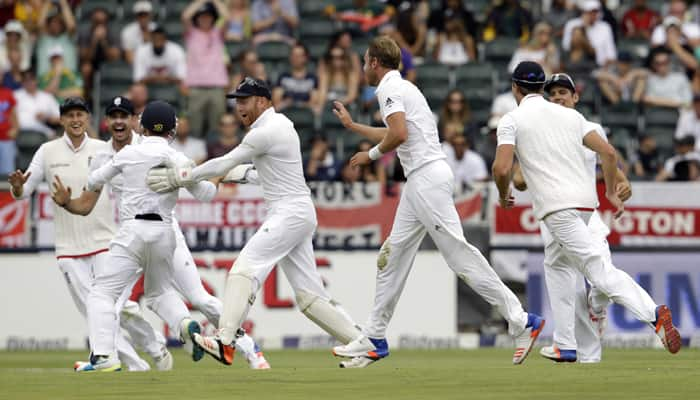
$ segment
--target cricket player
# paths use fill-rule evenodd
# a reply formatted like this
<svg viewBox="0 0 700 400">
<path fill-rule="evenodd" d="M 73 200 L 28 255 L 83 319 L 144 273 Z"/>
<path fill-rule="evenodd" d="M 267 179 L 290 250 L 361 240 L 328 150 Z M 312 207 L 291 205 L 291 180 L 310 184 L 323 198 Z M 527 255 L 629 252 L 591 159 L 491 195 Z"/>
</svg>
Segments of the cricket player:
<svg viewBox="0 0 700 400">
<path fill-rule="evenodd" d="M 533 209 L 538 219 L 542 220 L 552 238 L 568 260 L 567 267 L 578 269 L 592 285 L 613 301 L 629 309 L 637 319 L 649 323 L 671 353 L 679 352 L 681 345 L 680 334 L 673 325 L 671 312 L 665 304 L 657 306 L 648 294 L 626 273 L 616 268 L 601 250 L 600 236 L 592 234 L 588 225 L 599 200 L 591 176 L 591 167 L 586 164 L 584 145 L 599 155 L 606 187 L 606 196 L 615 208 L 616 219 L 623 213 L 624 207 L 616 189 L 617 163 L 615 149 L 576 111 L 545 100 L 542 96 L 543 87 L 546 82 L 544 72 L 538 63 L 525 61 L 519 64 L 513 73 L 511 89 L 519 105 L 517 109 L 506 114 L 498 124 L 498 145 L 493 167 L 493 173 L 499 192 L 499 204 L 507 209 L 513 205 L 510 186 L 514 154 L 518 157 L 523 177 L 533 197 Z M 575 325 L 575 312 L 561 313 L 557 308 L 562 304 L 553 300 L 552 305 L 557 324 L 569 328 Z M 572 273 L 569 278 L 569 303 L 574 304 L 576 277 Z M 548 283 L 548 289 L 551 293 L 553 289 Z M 572 344 L 575 350 L 575 337 Z"/>
<path fill-rule="evenodd" d="M 9 176 L 13 197 L 19 199 L 29 197 L 42 181 L 52 182 L 60 173 L 66 183 L 74 187 L 84 187 L 87 183 L 89 160 L 105 149 L 105 142 L 88 137 L 86 132 L 89 122 L 89 112 L 86 102 L 80 98 L 73 97 L 65 100 L 60 109 L 61 120 L 65 133 L 60 137 L 41 146 L 36 152 L 26 173 L 17 170 Z M 58 266 L 64 276 L 76 306 L 82 315 L 86 317 L 86 304 L 89 291 L 93 283 L 94 275 L 107 261 L 108 242 L 116 231 L 111 204 L 107 198 L 95 203 L 95 211 L 88 217 L 76 216 L 59 207 L 54 207 L 55 245 Z M 142 317 L 138 304 L 128 301 L 122 310 L 120 324 L 129 334 L 132 340 L 145 350 L 153 359 L 158 370 L 168 370 L 172 365 L 172 358 L 165 345 L 165 339 Z M 143 371 L 151 369 L 149 364 L 138 356 L 131 344 L 123 334 L 116 335 L 116 344 L 120 359 L 130 371 Z"/>
<path fill-rule="evenodd" d="M 221 301 L 207 292 L 203 286 L 194 261 L 177 222 L 173 214 L 173 228 L 176 238 L 176 248 L 173 258 L 173 273 L 175 288 L 191 303 L 193 307 L 201 311 L 214 326 L 218 326 L 220 315 L 223 307 Z M 106 109 L 106 118 L 108 130 L 111 136 L 104 151 L 98 154 L 91 164 L 91 170 L 96 169 L 106 162 L 127 145 L 134 145 L 141 142 L 142 136 L 132 131 L 133 119 L 136 119 L 133 105 L 129 99 L 120 95 L 111 100 Z M 54 201 L 72 214 L 89 215 L 100 197 L 100 191 L 84 191 L 79 198 L 71 199 L 71 188 L 63 185 L 58 175 L 53 185 L 55 190 L 53 196 Z M 245 357 L 252 369 L 267 369 L 271 367 L 257 345 L 245 332 L 240 332 L 241 337 L 237 342 L 237 347 Z M 109 185 L 114 196 L 118 210 L 120 207 L 120 196 L 123 189 L 123 180 L 118 177 L 114 177 Z"/>
<path fill-rule="evenodd" d="M 147 105 L 141 117 L 145 137 L 139 145 L 126 146 L 104 165 L 88 174 L 87 190 L 95 192 L 110 182 L 121 191 L 119 195 L 119 230 L 110 242 L 107 264 L 96 276 L 87 303 L 88 321 L 92 354 L 89 368 L 78 370 L 83 371 L 95 370 L 108 371 L 120 370 L 120 363 L 114 353 L 115 345 L 114 340 L 117 317 L 115 310 L 119 310 L 125 298 L 124 289 L 142 273 L 144 274 L 146 304 L 169 325 L 174 332 L 186 340 L 201 329 L 198 323 L 192 320 L 186 307 L 172 286 L 173 274 L 173 254 L 177 245 L 172 224 L 172 212 L 177 200 L 178 192 L 159 194 L 152 191 L 146 186 L 146 175 L 149 169 L 175 159 L 181 162 L 192 162 L 181 153 L 177 152 L 169 146 L 168 139 L 175 135 L 176 117 L 174 108 L 165 102 L 155 101 Z M 186 187 L 194 197 L 203 200 L 212 200 L 217 188 L 210 182 L 203 182 Z M 193 360 L 203 357 L 202 350 L 194 343 Z M 116 177 L 122 180 L 117 186 L 112 181 Z"/>
<path fill-rule="evenodd" d="M 227 365 L 232 364 L 237 337 L 236 333 L 245 319 L 260 287 L 276 264 L 283 270 L 294 291 L 297 304 L 302 313 L 342 343 L 347 343 L 362 335 L 355 324 L 326 291 L 316 267 L 312 244 L 312 236 L 317 224 L 315 210 L 303 174 L 299 137 L 291 121 L 272 107 L 270 89 L 264 81 L 247 77 L 227 97 L 236 99 L 236 107 L 243 123 L 251 128 L 240 145 L 224 156 L 210 160 L 195 168 L 177 163 L 171 167 L 152 170 L 148 177 L 152 190 L 166 192 L 178 187 L 191 185 L 205 179 L 232 174 L 245 179 L 251 167 L 243 163 L 251 160 L 256 170 L 257 178 L 262 187 L 268 211 L 262 226 L 245 245 L 228 274 L 224 298 L 224 307 L 218 333 L 212 338 L 193 333 L 193 340 L 216 359 Z"/>
<path fill-rule="evenodd" d="M 437 125 L 425 98 L 417 87 L 402 78 L 398 70 L 401 57 L 400 47 L 389 37 L 378 37 L 372 40 L 364 56 L 364 72 L 369 84 L 377 87 L 376 92 L 385 128 L 375 128 L 353 122 L 350 115 L 341 103 L 336 102 L 334 112 L 345 127 L 378 144 L 369 151 L 356 153 L 351 160 L 353 165 L 364 165 L 395 149 L 407 177 L 389 238 L 384 243 L 379 254 L 374 307 L 361 339 L 333 349 L 335 355 L 352 359 L 343 363 L 344 367 L 353 368 L 364 367 L 389 355 L 386 331 L 412 266 L 418 247 L 428 232 L 450 268 L 487 301 L 508 321 L 508 332 L 515 340 L 514 364 L 522 364 L 545 323 L 541 317 L 525 312 L 516 296 L 505 286 L 480 252 L 465 240 L 462 226 L 453 201 L 454 177 L 439 143 Z"/>
</svg>

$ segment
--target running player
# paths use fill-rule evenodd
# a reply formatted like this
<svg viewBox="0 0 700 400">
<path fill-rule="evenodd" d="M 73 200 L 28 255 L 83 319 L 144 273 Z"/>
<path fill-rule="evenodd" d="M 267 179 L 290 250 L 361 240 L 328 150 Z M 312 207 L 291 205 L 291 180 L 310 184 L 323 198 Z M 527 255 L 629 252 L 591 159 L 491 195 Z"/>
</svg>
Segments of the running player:
<svg viewBox="0 0 700 400">
<path fill-rule="evenodd" d="M 364 329 L 365 336 L 344 346 L 334 347 L 334 354 L 352 359 L 343 363 L 344 367 L 364 367 L 389 355 L 388 345 L 385 339 L 386 330 L 406 281 L 419 246 L 426 234 L 430 235 L 451 269 L 496 309 L 508 322 L 508 331 L 515 340 L 514 364 L 522 364 L 545 323 L 541 317 L 525 312 L 516 296 L 505 286 L 480 252 L 465 240 L 462 226 L 453 201 L 454 178 L 439 144 L 437 127 L 432 113 L 422 93 L 411 83 L 403 79 L 398 71 L 401 55 L 399 46 L 389 37 L 379 37 L 372 40 L 364 56 L 364 72 L 369 84 L 377 86 L 376 93 L 386 128 L 375 128 L 353 122 L 350 115 L 341 103 L 336 102 L 334 112 L 346 128 L 355 132 L 378 144 L 368 152 L 357 153 L 351 160 L 353 165 L 363 165 L 379 158 L 385 153 L 396 149 L 407 180 L 403 189 L 390 237 L 384 242 L 379 255 L 374 308 Z"/>
</svg>

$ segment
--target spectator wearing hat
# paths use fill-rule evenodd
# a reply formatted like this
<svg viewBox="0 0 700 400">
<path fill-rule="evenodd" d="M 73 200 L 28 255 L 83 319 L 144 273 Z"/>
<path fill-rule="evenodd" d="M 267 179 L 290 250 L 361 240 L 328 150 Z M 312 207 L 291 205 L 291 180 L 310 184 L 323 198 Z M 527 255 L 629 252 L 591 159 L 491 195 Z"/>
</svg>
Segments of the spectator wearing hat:
<svg viewBox="0 0 700 400">
<path fill-rule="evenodd" d="M 684 137 L 690 136 L 695 138 L 695 151 L 700 155 L 700 94 L 695 94 L 693 98 L 692 107 L 688 109 L 683 109 L 680 114 L 676 127 L 675 138 L 680 139 Z"/>
<path fill-rule="evenodd" d="M 286 41 L 290 43 L 294 42 L 294 30 L 298 27 L 299 21 L 299 16 L 295 0 L 254 0 L 252 4 L 251 15 L 253 24 L 254 42 L 258 43 L 263 41 L 278 40 Z"/>
<path fill-rule="evenodd" d="M 150 40 L 150 32 L 154 29 L 156 24 L 153 20 L 153 7 L 150 1 L 145 0 L 135 1 L 132 7 L 133 14 L 136 15 L 136 20 L 131 22 L 124 27 L 121 32 L 121 48 L 124 53 L 124 57 L 128 63 L 133 63 L 136 51 L 141 46 Z"/>
<path fill-rule="evenodd" d="M 11 89 L 4 87 L 0 87 L 0 175 L 7 175 L 15 170 L 15 165 L 16 149 L 15 140 L 18 130 L 18 123 L 16 111 L 16 101 Z"/>
<path fill-rule="evenodd" d="M 656 26 L 652 33 L 650 42 L 652 47 L 664 45 L 667 41 L 667 28 L 672 25 L 676 25 L 680 26 L 683 41 L 687 41 L 692 47 L 697 47 L 700 43 L 700 25 L 692 21 L 687 21 L 685 18 L 687 7 L 685 0 L 670 0 L 668 15 L 664 19 L 663 24 Z"/>
<path fill-rule="evenodd" d="M 646 105 L 662 107 L 678 108 L 690 105 L 692 98 L 692 92 L 690 83 L 684 73 L 671 71 L 671 53 L 662 47 L 652 54 L 650 66 L 651 72 L 648 76 L 644 95 L 642 100 Z"/>
<path fill-rule="evenodd" d="M 600 19 L 601 6 L 599 0 L 584 0 L 580 6 L 582 12 L 581 16 L 568 21 L 565 26 L 563 35 L 562 46 L 565 51 L 571 50 L 572 32 L 576 27 L 583 27 L 586 35 L 595 51 L 596 61 L 597 65 L 602 66 L 607 65 L 615 60 L 617 56 L 617 52 L 614 40 L 613 31 L 609 24 Z"/>
<path fill-rule="evenodd" d="M 31 70 L 25 70 L 22 74 L 22 88 L 14 92 L 15 99 L 17 103 L 17 116 L 20 130 L 32 130 L 42 132 L 49 138 L 55 137 L 55 132 L 53 128 L 58 126 L 60 122 L 59 105 L 54 96 L 39 89 L 35 72 Z"/>
<path fill-rule="evenodd" d="M 226 109 L 225 93 L 229 83 L 225 57 L 226 52 L 224 40 L 225 34 L 225 28 L 216 22 L 220 20 L 225 21 L 228 17 L 228 11 L 221 0 L 197 0 L 184 10 L 181 17 L 185 28 L 185 37 L 187 64 L 186 85 L 189 97 L 187 104 L 188 108 L 187 112 L 193 134 L 199 137 L 205 136 L 209 131 L 215 130 L 218 125 L 219 119 Z"/>
<path fill-rule="evenodd" d="M 57 46 L 49 50 L 49 54 L 51 65 L 51 69 L 46 73 L 40 77 L 39 83 L 39 87 L 46 92 L 54 95 L 59 102 L 63 102 L 64 99 L 70 97 L 81 97 L 83 90 L 83 79 L 77 74 L 65 67 L 63 60 L 63 49 Z"/>
<path fill-rule="evenodd" d="M 655 27 L 661 22 L 661 17 L 656 11 L 648 7 L 646 0 L 634 0 L 634 4 L 624 13 L 621 23 L 622 33 L 627 38 L 641 38 L 649 40 Z"/>
<path fill-rule="evenodd" d="M 63 61 L 66 68 L 75 73 L 78 73 L 78 54 L 76 45 L 72 36 L 75 32 L 76 26 L 75 19 L 71 9 L 66 0 L 59 0 L 57 9 L 53 7 L 51 2 L 46 2 L 40 16 L 40 34 L 36 46 L 36 55 L 37 75 L 41 76 L 48 72 L 51 68 L 49 51 L 59 45 L 63 50 Z"/>
<path fill-rule="evenodd" d="M 133 73 L 134 82 L 138 82 L 146 84 L 167 84 L 182 85 L 186 77 L 186 57 L 183 48 L 178 44 L 168 40 L 164 29 L 160 26 L 155 26 L 151 32 L 151 42 L 144 43 L 137 49 L 134 58 L 133 69 Z"/>
<path fill-rule="evenodd" d="M 644 83 L 647 73 L 646 69 L 634 67 L 632 55 L 626 51 L 620 51 L 617 61 L 612 64 L 607 68 L 601 68 L 594 73 L 602 93 L 605 99 L 612 104 L 616 104 L 622 101 L 631 101 L 636 103 L 640 102 L 644 92 Z"/>
<path fill-rule="evenodd" d="M 3 44 L 0 44 L 0 71 L 5 71 L 9 69 L 11 65 L 9 53 L 13 50 L 17 50 L 20 55 L 20 71 L 30 67 L 32 49 L 32 45 L 28 34 L 25 30 L 20 22 L 16 20 L 11 20 L 5 25 L 3 30 L 5 35 L 5 39 Z"/>
<path fill-rule="evenodd" d="M 110 16 L 107 10 L 103 8 L 97 8 L 92 11 L 90 18 L 91 24 L 80 27 L 78 33 L 78 42 L 80 57 L 80 71 L 86 85 L 86 93 L 91 93 L 93 72 L 99 69 L 101 64 L 106 61 L 119 60 L 121 53 L 119 47 L 118 36 L 114 30 L 109 28 L 109 20 Z"/>
<path fill-rule="evenodd" d="M 656 177 L 655 181 L 695 181 L 699 179 L 700 175 L 700 155 L 695 152 L 695 137 L 690 135 L 675 140 L 674 150 L 675 154 L 664 162 L 663 168 Z"/>
</svg>

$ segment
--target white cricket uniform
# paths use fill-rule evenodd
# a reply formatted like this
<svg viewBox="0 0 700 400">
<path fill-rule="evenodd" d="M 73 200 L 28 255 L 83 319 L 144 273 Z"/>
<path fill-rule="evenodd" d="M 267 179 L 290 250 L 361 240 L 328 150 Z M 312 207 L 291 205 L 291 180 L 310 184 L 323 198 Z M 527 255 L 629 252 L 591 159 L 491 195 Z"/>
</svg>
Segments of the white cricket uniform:
<svg viewBox="0 0 700 400">
<path fill-rule="evenodd" d="M 460 219 L 455 208 L 453 199 L 454 177 L 439 144 L 437 127 L 431 111 L 424 97 L 418 88 L 408 81 L 402 79 L 398 71 L 390 71 L 381 80 L 376 91 L 382 117 L 384 121 L 393 113 L 404 112 L 408 133 L 407 140 L 397 148 L 397 153 L 407 178 L 398 207 L 391 233 L 380 250 L 380 256 L 388 254 L 386 266 L 378 262 L 374 307 L 364 330 L 367 336 L 373 338 L 383 338 L 413 263 L 418 248 L 427 232 L 431 236 L 450 268 L 496 309 L 509 322 L 509 332 L 514 335 L 520 334 L 526 326 L 527 316 L 517 298 L 502 282 L 480 252 L 466 241 Z"/>
<path fill-rule="evenodd" d="M 180 322 L 189 316 L 189 312 L 172 286 L 172 259 L 175 248 L 175 235 L 172 228 L 172 212 L 177 200 L 178 192 L 159 194 L 152 191 L 146 186 L 146 176 L 149 170 L 171 159 L 186 160 L 185 156 L 169 147 L 166 138 L 151 136 L 143 139 L 139 145 L 128 145 L 104 165 L 89 174 L 87 188 L 92 191 L 117 178 L 120 202 L 119 210 L 120 228 L 110 243 L 108 265 L 97 275 L 88 299 L 88 321 L 90 333 L 90 344 L 95 355 L 111 355 L 114 351 L 114 321 L 118 320 L 115 312 L 124 301 L 124 288 L 143 273 L 145 277 L 145 303 L 168 324 L 173 331 L 179 333 Z M 195 185 L 188 189 L 195 197 L 207 200 L 212 198 L 216 190 L 213 184 L 207 182 Z M 142 219 L 144 215 L 156 216 L 159 220 Z"/>
<path fill-rule="evenodd" d="M 100 196 L 91 214 L 87 216 L 74 215 L 54 204 L 55 245 L 58 266 L 64 276 L 73 299 L 80 313 L 86 317 L 86 302 L 96 272 L 105 266 L 107 259 L 107 252 L 110 239 L 116 231 L 111 202 L 106 197 Z M 42 181 L 53 183 L 57 174 L 65 186 L 73 189 L 73 194 L 78 196 L 87 183 L 90 160 L 106 148 L 105 142 L 85 136 L 80 146 L 76 149 L 66 134 L 42 145 L 34 155 L 28 170 L 31 174 L 23 188 L 23 198 L 31 195 Z M 124 328 L 129 332 L 131 337 L 152 356 L 160 354 L 162 345 L 155 340 L 153 328 L 144 320 L 136 303 L 130 302 L 124 307 Z M 117 348 L 119 357 L 131 371 L 150 370 L 148 363 L 140 358 L 125 336 L 121 334 L 117 336 Z M 128 288 L 129 293 L 135 281 Z"/>
<path fill-rule="evenodd" d="M 544 245 L 545 261 L 545 280 L 548 288 L 550 303 L 558 302 L 558 306 L 553 306 L 555 325 L 553 336 L 554 342 L 558 348 L 568 350 L 576 350 L 578 361 L 583 362 L 600 362 L 602 350 L 596 327 L 592 324 L 589 312 L 588 293 L 583 275 L 578 269 L 569 267 L 570 262 L 557 242 L 553 239 L 544 222 L 540 221 L 540 230 Z M 608 243 L 606 238 L 611 232 L 596 209 L 592 213 L 588 224 L 588 228 L 595 242 L 599 244 L 603 257 L 612 263 L 611 255 Z M 596 174 L 598 161 L 598 154 L 584 146 L 584 158 L 589 178 L 589 184 L 595 188 L 597 180 Z M 585 131 L 595 131 L 603 140 L 608 141 L 602 126 L 596 123 L 586 121 Z M 557 321 L 573 322 L 560 314 L 576 314 L 574 326 L 565 326 Z M 573 299 L 570 294 L 576 292 Z M 598 290 L 593 288 L 594 294 Z"/>
<path fill-rule="evenodd" d="M 567 267 L 578 269 L 591 283 L 612 300 L 626 307 L 641 321 L 652 322 L 655 318 L 655 304 L 648 294 L 626 273 L 614 267 L 610 260 L 603 256 L 599 240 L 593 237 L 587 224 L 598 203 L 595 187 L 591 180 L 590 169 L 586 165 L 583 138 L 592 130 L 583 116 L 576 111 L 545 100 L 541 95 L 531 94 L 523 98 L 517 109 L 505 115 L 498 124 L 498 145 L 512 145 L 520 163 L 524 178 L 532 195 L 535 214 L 545 225 L 551 236 L 568 260 Z M 575 325 L 575 312 L 561 313 L 557 309 L 561 302 L 552 302 L 552 308 L 556 319 L 555 324 L 571 328 Z M 571 283 L 570 299 L 575 297 L 575 281 Z"/>
</svg>

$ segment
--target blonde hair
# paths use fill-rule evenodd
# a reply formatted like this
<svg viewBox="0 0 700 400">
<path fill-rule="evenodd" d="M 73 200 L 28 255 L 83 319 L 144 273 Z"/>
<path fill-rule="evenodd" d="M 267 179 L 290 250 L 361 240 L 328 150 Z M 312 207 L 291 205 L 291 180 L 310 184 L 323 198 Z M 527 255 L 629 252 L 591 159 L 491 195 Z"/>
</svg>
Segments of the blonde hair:
<svg viewBox="0 0 700 400">
<path fill-rule="evenodd" d="M 379 36 L 371 41 L 368 48 L 368 54 L 370 58 L 376 58 L 381 66 L 391 69 L 399 69 L 401 58 L 401 51 L 399 46 L 394 40 L 387 36 Z"/>
</svg>

